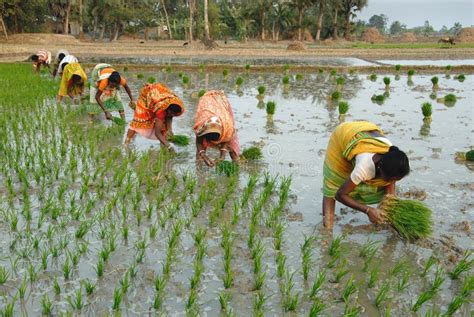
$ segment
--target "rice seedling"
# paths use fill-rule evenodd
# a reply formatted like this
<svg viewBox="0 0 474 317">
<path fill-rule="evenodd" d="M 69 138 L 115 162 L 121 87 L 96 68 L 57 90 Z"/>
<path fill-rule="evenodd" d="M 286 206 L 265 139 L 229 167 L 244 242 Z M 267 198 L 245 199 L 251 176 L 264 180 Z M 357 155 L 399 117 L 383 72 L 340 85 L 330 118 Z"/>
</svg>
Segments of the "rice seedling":
<svg viewBox="0 0 474 317">
<path fill-rule="evenodd" d="M 349 268 L 348 270 L 347 265 L 345 259 L 338 265 L 338 266 L 335 273 L 334 280 L 331 282 L 336 283 L 340 283 L 343 278 L 349 273 Z"/>
<path fill-rule="evenodd" d="M 379 208 L 382 212 L 385 219 L 400 235 L 402 237 L 408 240 L 414 240 L 427 237 L 432 233 L 432 227 L 431 210 L 426 205 L 419 201 L 411 200 L 403 200 L 393 196 L 386 196 L 379 206 Z"/>
<path fill-rule="evenodd" d="M 235 175 L 238 173 L 239 173 L 239 165 L 233 162 L 227 161 L 223 161 L 216 164 L 216 171 L 218 174 L 225 175 L 228 177 Z"/>
<path fill-rule="evenodd" d="M 219 300 L 220 306 L 222 311 L 227 312 L 229 311 L 229 304 L 231 297 L 227 292 L 226 292 L 223 291 L 219 293 Z"/>
<path fill-rule="evenodd" d="M 282 81 L 283 85 L 288 85 L 290 81 L 290 77 L 288 75 L 284 75 L 286 76 L 283 76 Z"/>
<path fill-rule="evenodd" d="M 432 86 L 433 90 L 435 90 L 439 88 L 438 84 L 439 80 L 440 79 L 436 76 L 435 76 L 431 78 Z"/>
<path fill-rule="evenodd" d="M 4 307 L 3 308 L 0 312 L 1 316 L 4 317 L 13 317 L 14 315 L 14 307 L 16 300 L 16 295 L 15 295 L 10 302 L 6 302 Z"/>
<path fill-rule="evenodd" d="M 238 88 L 240 88 L 240 87 L 244 82 L 244 81 L 243 77 L 239 76 L 238 78 L 237 76 L 235 83 Z"/>
<path fill-rule="evenodd" d="M 432 111 L 432 107 L 431 103 L 427 102 L 424 102 L 421 107 L 422 113 L 423 115 L 425 120 L 429 120 L 431 119 Z"/>
<path fill-rule="evenodd" d="M 53 289 L 56 296 L 59 296 L 61 293 L 61 288 L 57 279 L 57 277 L 55 277 L 53 281 Z"/>
<path fill-rule="evenodd" d="M 23 281 L 20 285 L 18 289 L 18 294 L 21 301 L 23 301 L 25 298 L 27 286 L 27 282 L 26 275 L 23 279 Z"/>
<path fill-rule="evenodd" d="M 205 89 L 201 89 L 200 91 L 199 89 L 198 96 L 200 99 L 206 92 L 206 90 Z"/>
<path fill-rule="evenodd" d="M 351 276 L 346 283 L 342 292 L 342 296 L 341 297 L 343 301 L 347 304 L 348 304 L 350 298 L 357 290 L 357 286 L 355 285 L 353 276 Z"/>
<path fill-rule="evenodd" d="M 470 275 L 472 276 L 465 277 L 467 278 L 464 280 L 462 288 L 459 293 L 455 296 L 453 298 L 449 304 L 447 310 L 443 316 L 452 316 L 461 308 L 463 304 L 471 302 L 469 300 L 474 289 L 474 276 Z"/>
<path fill-rule="evenodd" d="M 472 253 L 471 251 L 466 251 L 464 255 L 454 268 L 449 274 L 450 278 L 454 280 L 458 279 L 461 274 L 465 272 L 469 272 L 471 271 L 474 264 L 474 258 L 470 259 L 469 258 L 471 257 Z"/>
<path fill-rule="evenodd" d="M 83 284 L 86 291 L 86 294 L 89 296 L 93 294 L 96 288 L 96 285 L 91 283 L 88 279 L 84 281 Z"/>
<path fill-rule="evenodd" d="M 245 69 L 247 72 L 248 73 L 251 67 L 251 65 L 250 64 L 246 64 L 245 67 Z"/>
<path fill-rule="evenodd" d="M 413 76 L 415 74 L 415 70 L 411 69 L 409 69 L 407 73 L 409 77 Z"/>
<path fill-rule="evenodd" d="M 369 280 L 367 286 L 369 288 L 373 288 L 378 280 L 379 279 L 380 269 L 380 265 L 377 265 L 373 267 L 373 268 L 370 272 Z"/>
<path fill-rule="evenodd" d="M 296 73 L 295 79 L 298 81 L 300 81 L 304 79 L 304 75 L 299 73 L 297 75 Z"/>
<path fill-rule="evenodd" d="M 346 114 L 349 109 L 349 103 L 346 101 L 340 101 L 338 105 L 339 115 L 341 117 L 342 117 Z"/>
<path fill-rule="evenodd" d="M 288 269 L 285 272 L 285 279 L 284 284 L 283 282 L 281 286 L 282 290 L 282 303 L 284 311 L 288 312 L 289 311 L 295 311 L 298 305 L 300 298 L 300 294 L 298 293 L 293 293 L 293 289 L 295 284 L 293 279 L 296 272 L 295 270 L 291 275 Z"/>
<path fill-rule="evenodd" d="M 457 80 L 460 82 L 464 82 L 466 78 L 464 74 L 460 74 L 456 76 L 453 78 Z"/>
<path fill-rule="evenodd" d="M 401 67 L 401 65 L 400 64 L 396 64 L 395 67 L 395 69 L 398 73 L 400 71 Z"/>
<path fill-rule="evenodd" d="M 123 295 L 126 295 L 130 286 L 129 271 L 125 272 L 125 273 L 123 278 L 119 280 L 120 287 Z"/>
<path fill-rule="evenodd" d="M 438 293 L 438 292 L 440 289 L 445 280 L 444 273 L 445 275 L 444 269 L 440 266 L 438 266 L 435 273 L 435 277 L 433 281 L 431 286 L 431 290 L 434 294 Z"/>
<path fill-rule="evenodd" d="M 143 79 L 144 78 L 144 74 L 140 73 L 139 73 L 136 75 L 137 79 Z"/>
<path fill-rule="evenodd" d="M 268 101 L 266 104 L 266 112 L 268 116 L 273 116 L 275 112 L 276 107 L 276 103 L 273 101 Z"/>
<path fill-rule="evenodd" d="M 399 292 L 403 292 L 409 285 L 411 274 L 412 273 L 408 270 L 404 270 L 399 278 L 397 282 L 397 291 Z"/>
<path fill-rule="evenodd" d="M 334 77 L 335 76 L 337 75 L 337 71 L 335 69 L 331 69 L 330 71 L 330 75 Z"/>
<path fill-rule="evenodd" d="M 70 265 L 69 260 L 67 257 L 66 260 L 63 265 L 62 268 L 63 272 L 63 276 L 65 280 L 69 280 L 71 273 L 71 269 L 72 269 Z"/>
<path fill-rule="evenodd" d="M 372 102 L 380 104 L 384 104 L 382 103 L 384 102 L 386 97 L 382 94 L 383 95 L 379 95 L 374 94 L 371 98 Z"/>
<path fill-rule="evenodd" d="M 469 150 L 471 151 L 463 152 L 456 152 L 456 160 L 461 161 L 474 161 L 474 150 Z"/>
<path fill-rule="evenodd" d="M 261 272 L 261 271 L 257 273 L 254 278 L 254 285 L 253 289 L 258 291 L 261 290 L 265 282 L 266 272 Z"/>
<path fill-rule="evenodd" d="M 82 297 L 82 287 L 78 288 L 74 294 L 74 297 L 69 296 L 67 300 L 71 307 L 76 310 L 80 310 L 84 307 L 84 303 Z"/>
<path fill-rule="evenodd" d="M 148 76 L 147 83 L 148 83 L 152 84 L 156 82 L 156 78 L 152 76 L 150 76 L 149 78 Z"/>
<path fill-rule="evenodd" d="M 182 78 L 182 82 L 184 86 L 185 86 L 189 85 L 190 81 L 190 79 L 187 75 L 183 75 Z"/>
<path fill-rule="evenodd" d="M 185 135 L 173 135 L 169 137 L 168 136 L 168 141 L 178 146 L 185 146 L 189 145 L 190 139 L 190 137 Z"/>
<path fill-rule="evenodd" d="M 286 265 L 286 261 L 287 257 L 281 252 L 279 252 L 278 251 L 276 260 L 277 264 L 277 276 L 278 278 L 282 278 L 284 276 Z"/>
<path fill-rule="evenodd" d="M 227 69 L 223 69 L 222 73 L 224 78 L 225 80 L 229 74 L 229 70 Z"/>
<path fill-rule="evenodd" d="M 310 298 L 315 299 L 319 291 L 321 290 L 322 286 L 326 280 L 326 272 L 324 269 L 323 271 L 319 271 L 317 275 L 316 276 L 314 283 L 312 285 L 309 296 Z"/>
<path fill-rule="evenodd" d="M 98 262 L 95 268 L 96 273 L 98 278 L 101 278 L 103 276 L 104 272 L 104 262 L 102 258 L 99 258 Z"/>
<path fill-rule="evenodd" d="M 389 77 L 385 77 L 384 76 L 383 81 L 385 85 L 385 89 L 389 89 L 390 87 L 390 85 L 391 81 Z"/>
<path fill-rule="evenodd" d="M 422 292 L 418 297 L 415 303 L 415 304 L 412 305 L 411 310 L 416 313 L 421 307 L 422 305 L 433 298 L 435 294 L 430 288 L 429 290 Z"/>
<path fill-rule="evenodd" d="M 312 266 L 312 252 L 311 245 L 314 240 L 314 237 L 309 236 L 311 237 L 304 236 L 304 241 L 300 248 L 302 259 L 302 269 L 304 280 L 307 281 L 308 279 L 310 270 Z"/>
<path fill-rule="evenodd" d="M 258 160 L 262 158 L 263 156 L 262 151 L 259 147 L 253 146 L 243 150 L 241 156 L 247 160 Z"/>
<path fill-rule="evenodd" d="M 388 293 L 390 290 L 390 281 L 385 281 L 381 286 L 377 294 L 375 301 L 375 305 L 379 308 L 383 302 L 387 299 L 388 295 Z"/>
<path fill-rule="evenodd" d="M 333 257 L 335 257 L 341 253 L 342 249 L 342 242 L 345 238 L 345 235 L 340 235 L 336 237 L 331 241 L 331 242 L 328 249 L 328 254 Z"/>
<path fill-rule="evenodd" d="M 309 317 L 316 317 L 321 315 L 321 313 L 329 306 L 324 303 L 318 298 L 316 298 L 313 302 L 309 312 Z"/>
<path fill-rule="evenodd" d="M 197 305 L 198 295 L 197 291 L 195 289 L 191 289 L 189 296 L 186 303 L 186 310 L 189 311 L 195 309 L 196 305 Z"/>
<path fill-rule="evenodd" d="M 253 309 L 255 316 L 264 316 L 265 308 L 265 304 L 269 297 L 264 294 L 263 292 L 259 291 L 260 292 L 256 292 L 253 302 Z"/>
<path fill-rule="evenodd" d="M 355 317 L 359 316 L 362 310 L 363 309 L 359 306 L 351 307 L 347 305 L 346 304 L 343 317 Z"/>
<path fill-rule="evenodd" d="M 261 85 L 257 87 L 257 89 L 259 96 L 263 96 L 265 94 L 266 88 L 265 86 Z"/>
<path fill-rule="evenodd" d="M 425 277 L 433 265 L 435 265 L 438 261 L 434 256 L 430 256 L 430 257 L 425 264 L 423 270 L 420 275 L 421 277 Z"/>
<path fill-rule="evenodd" d="M 46 294 L 42 296 L 41 301 L 41 310 L 42 314 L 48 316 L 52 315 L 53 309 L 53 304 L 47 294 Z"/>
<path fill-rule="evenodd" d="M 0 266 L 0 285 L 4 285 L 7 282 L 10 275 L 10 272 L 4 266 Z"/>
<path fill-rule="evenodd" d="M 345 82 L 345 81 L 344 77 L 337 77 L 336 80 L 336 85 L 339 86 L 343 86 Z"/>
<path fill-rule="evenodd" d="M 122 303 L 123 294 L 121 290 L 121 289 L 116 287 L 114 290 L 113 297 L 112 310 L 117 311 L 120 309 L 121 301 Z"/>
<path fill-rule="evenodd" d="M 389 275 L 393 277 L 397 276 L 401 273 L 405 271 L 407 268 L 408 264 L 405 259 L 400 259 L 400 260 L 396 262 L 394 266 L 389 270 Z"/>
<path fill-rule="evenodd" d="M 369 75 L 369 80 L 373 81 L 373 82 L 377 80 L 377 75 L 376 74 L 373 74 Z"/>
<path fill-rule="evenodd" d="M 332 92 L 330 96 L 330 99 L 336 101 L 340 99 L 341 98 L 341 94 L 339 90 L 338 92 L 337 90 L 333 92 Z"/>
</svg>

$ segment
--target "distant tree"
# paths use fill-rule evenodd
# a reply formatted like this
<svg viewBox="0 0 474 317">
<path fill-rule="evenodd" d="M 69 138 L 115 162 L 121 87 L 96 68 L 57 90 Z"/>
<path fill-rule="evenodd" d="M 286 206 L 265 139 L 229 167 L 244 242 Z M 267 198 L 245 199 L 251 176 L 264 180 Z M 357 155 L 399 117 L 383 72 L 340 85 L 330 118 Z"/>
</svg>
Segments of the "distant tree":
<svg viewBox="0 0 474 317">
<path fill-rule="evenodd" d="M 291 25 L 293 21 L 293 17 L 291 9 L 286 2 L 279 2 L 274 4 L 270 12 L 270 21 L 272 28 L 272 37 L 274 41 L 278 41 L 280 37 L 281 32 L 287 29 Z"/>
<path fill-rule="evenodd" d="M 389 31 L 391 35 L 397 35 L 406 31 L 407 28 L 405 24 L 401 24 L 401 22 L 399 21 L 394 21 L 391 25 Z"/>
<path fill-rule="evenodd" d="M 455 25 L 450 29 L 449 28 L 449 33 L 456 36 L 459 34 L 462 29 L 463 28 L 461 23 L 457 22 L 453 24 Z"/>
<path fill-rule="evenodd" d="M 443 25 L 441 29 L 439 30 L 439 34 L 444 35 L 448 34 L 449 30 L 446 25 Z"/>
<path fill-rule="evenodd" d="M 298 40 L 300 41 L 302 40 L 303 20 L 305 12 L 305 11 L 311 4 L 310 0 L 293 0 L 288 4 L 292 7 L 298 12 Z"/>
<path fill-rule="evenodd" d="M 430 24 L 428 20 L 427 19 L 424 23 L 422 31 L 422 34 L 425 36 L 429 36 L 433 34 L 434 33 L 434 29 Z"/>
<path fill-rule="evenodd" d="M 344 25 L 344 38 L 347 40 L 351 39 L 350 38 L 351 26 L 351 19 L 356 16 L 355 12 L 360 11 L 366 6 L 367 6 L 368 2 L 367 0 L 342 0 L 342 11 L 344 15 L 345 20 Z"/>
<path fill-rule="evenodd" d="M 368 26 L 377 28 L 381 33 L 385 33 L 386 31 L 388 19 L 388 17 L 383 14 L 379 14 L 381 15 L 374 15 L 369 19 L 369 23 Z"/>
<path fill-rule="evenodd" d="M 316 36 L 315 40 L 318 41 L 320 40 L 322 26 L 324 11 L 326 0 L 316 0 L 315 4 L 316 2 L 318 5 L 318 13 L 316 27 Z"/>
</svg>

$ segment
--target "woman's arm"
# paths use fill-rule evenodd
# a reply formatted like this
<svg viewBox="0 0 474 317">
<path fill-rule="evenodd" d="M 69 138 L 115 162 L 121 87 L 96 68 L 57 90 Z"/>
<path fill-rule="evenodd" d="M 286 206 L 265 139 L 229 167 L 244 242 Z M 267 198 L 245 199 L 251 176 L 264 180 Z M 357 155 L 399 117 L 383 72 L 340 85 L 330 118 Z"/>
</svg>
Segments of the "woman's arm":
<svg viewBox="0 0 474 317">
<path fill-rule="evenodd" d="M 372 223 L 379 223 L 383 220 L 380 215 L 380 213 L 377 209 L 360 203 L 353 199 L 349 194 L 355 189 L 357 185 L 353 183 L 349 177 L 344 184 L 340 187 L 336 194 L 335 199 L 345 205 L 349 207 L 360 211 L 368 215 L 369 219 Z"/>
<path fill-rule="evenodd" d="M 100 97 L 102 97 L 101 96 L 103 92 L 99 89 L 98 88 L 95 97 L 96 100 L 99 105 L 102 109 L 107 119 L 109 120 L 113 117 L 112 116 L 105 107 Z"/>
<path fill-rule="evenodd" d="M 166 128 L 167 134 L 167 136 L 172 136 L 173 134 L 172 125 L 173 117 L 167 117 L 165 121 Z"/>
<path fill-rule="evenodd" d="M 131 109 L 135 110 L 136 106 L 134 102 L 133 96 L 131 90 L 128 85 L 129 84 L 125 84 L 124 87 L 124 88 L 126 91 L 130 99 L 129 106 Z"/>
<path fill-rule="evenodd" d="M 207 166 L 212 167 L 215 165 L 213 161 L 207 157 L 206 152 L 206 148 L 205 150 L 203 143 L 204 139 L 205 138 L 196 136 L 196 159 L 198 160 L 202 159 L 205 163 Z"/>
<path fill-rule="evenodd" d="M 163 121 L 155 119 L 155 134 L 157 138 L 163 146 L 169 149 L 172 148 L 165 135 L 163 135 L 162 131 L 165 130 L 165 124 Z"/>
</svg>

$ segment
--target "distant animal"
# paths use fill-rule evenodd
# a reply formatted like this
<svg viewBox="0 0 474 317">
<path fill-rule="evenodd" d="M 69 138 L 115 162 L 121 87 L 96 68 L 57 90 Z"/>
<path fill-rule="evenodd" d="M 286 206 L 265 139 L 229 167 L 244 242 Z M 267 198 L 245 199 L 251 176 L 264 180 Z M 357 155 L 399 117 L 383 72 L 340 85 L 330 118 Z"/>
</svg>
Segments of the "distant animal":
<svg viewBox="0 0 474 317">
<path fill-rule="evenodd" d="M 189 44 L 189 42 L 185 42 L 184 41 L 183 46 L 188 46 Z"/>
<path fill-rule="evenodd" d="M 447 44 L 455 45 L 456 44 L 454 38 L 450 37 L 446 37 L 444 38 L 440 38 L 438 41 L 438 43 Z"/>
</svg>

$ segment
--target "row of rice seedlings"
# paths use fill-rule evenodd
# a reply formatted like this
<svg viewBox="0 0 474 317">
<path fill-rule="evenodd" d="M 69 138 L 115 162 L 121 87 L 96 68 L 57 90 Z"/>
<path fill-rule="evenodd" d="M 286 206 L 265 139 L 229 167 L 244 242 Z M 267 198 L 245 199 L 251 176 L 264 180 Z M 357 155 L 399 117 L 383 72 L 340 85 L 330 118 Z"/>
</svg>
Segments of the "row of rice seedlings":
<svg viewBox="0 0 474 317">
<path fill-rule="evenodd" d="M 435 271 L 435 276 L 430 288 L 419 295 L 415 303 L 412 305 L 411 310 L 414 312 L 416 312 L 421 308 L 424 303 L 432 299 L 439 291 L 441 287 L 445 280 L 444 274 L 445 275 L 444 269 L 440 266 L 438 266 L 436 272 Z"/>
<path fill-rule="evenodd" d="M 190 293 L 187 300 L 186 305 L 186 309 L 188 313 L 197 314 L 199 310 L 197 302 L 198 298 L 198 289 L 200 285 L 202 279 L 202 275 L 204 271 L 203 259 L 206 254 L 207 250 L 206 243 L 206 230 L 202 228 L 197 228 L 193 236 L 194 240 L 194 247 L 196 248 L 196 252 L 194 264 L 194 270 L 193 275 L 190 279 Z"/>
<path fill-rule="evenodd" d="M 301 257 L 302 265 L 302 271 L 304 280 L 307 281 L 308 279 L 311 268 L 313 265 L 312 257 L 313 253 L 312 248 L 312 244 L 314 240 L 314 237 L 305 235 L 304 237 L 304 241 L 300 246 Z"/>
<path fill-rule="evenodd" d="M 231 228 L 228 224 L 224 224 L 222 228 L 221 227 L 222 239 L 221 246 L 224 252 L 223 259 L 224 271 L 224 275 L 222 279 L 225 289 L 228 289 L 232 287 L 234 282 L 234 272 L 232 269 L 231 263 L 233 256 L 233 249 L 234 237 Z"/>
<path fill-rule="evenodd" d="M 466 251 L 464 255 L 454 268 L 449 274 L 450 278 L 454 280 L 459 279 L 460 275 L 465 272 L 471 272 L 472 268 L 474 264 L 474 258 L 468 259 L 472 256 L 472 251 Z"/>
<path fill-rule="evenodd" d="M 466 303 L 470 303 L 470 299 L 473 291 L 474 291 L 474 276 L 471 275 L 466 277 L 463 283 L 463 285 L 459 293 L 454 296 L 448 306 L 447 311 L 442 316 L 452 316 Z"/>
<path fill-rule="evenodd" d="M 363 258 L 364 260 L 363 272 L 367 272 L 369 268 L 369 266 L 377 252 L 378 251 L 380 242 L 378 241 L 374 241 L 370 239 L 368 239 L 361 248 L 359 252 L 359 256 Z"/>
</svg>

